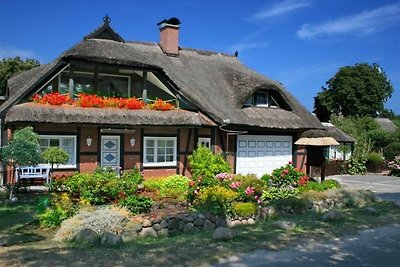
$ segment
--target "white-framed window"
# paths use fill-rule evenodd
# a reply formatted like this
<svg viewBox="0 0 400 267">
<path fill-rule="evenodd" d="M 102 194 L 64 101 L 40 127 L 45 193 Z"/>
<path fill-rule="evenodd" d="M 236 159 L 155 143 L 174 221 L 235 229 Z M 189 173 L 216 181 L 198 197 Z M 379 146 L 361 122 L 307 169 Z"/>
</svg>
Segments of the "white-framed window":
<svg viewBox="0 0 400 267">
<path fill-rule="evenodd" d="M 259 90 L 252 95 L 248 98 L 245 101 L 243 105 L 245 107 L 255 106 L 264 107 L 279 107 L 278 103 L 269 91 L 265 90 Z"/>
<path fill-rule="evenodd" d="M 199 137 L 198 140 L 198 145 L 201 145 L 208 148 L 211 148 L 211 138 L 207 137 Z"/>
<path fill-rule="evenodd" d="M 63 169 L 70 168 L 76 168 L 76 136 L 70 135 L 39 135 L 39 140 L 40 148 L 41 152 L 50 147 L 59 147 L 63 149 L 68 153 L 69 157 L 68 161 L 66 164 L 60 165 L 55 166 L 55 168 Z"/>
<path fill-rule="evenodd" d="M 143 165 L 144 167 L 159 166 L 176 166 L 177 150 L 177 137 L 144 137 L 144 147 L 143 156 L 144 160 Z"/>
</svg>

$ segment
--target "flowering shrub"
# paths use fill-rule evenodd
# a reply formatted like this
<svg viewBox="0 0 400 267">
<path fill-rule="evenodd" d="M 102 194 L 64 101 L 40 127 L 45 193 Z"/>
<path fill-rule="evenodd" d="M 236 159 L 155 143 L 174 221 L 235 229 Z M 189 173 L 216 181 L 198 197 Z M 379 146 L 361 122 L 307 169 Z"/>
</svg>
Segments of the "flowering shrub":
<svg viewBox="0 0 400 267">
<path fill-rule="evenodd" d="M 215 214 L 228 214 L 232 213 L 232 202 L 237 198 L 237 193 L 232 190 L 219 185 L 208 187 L 204 189 L 199 192 L 197 197 L 194 202 L 195 207 L 201 210 L 205 210 L 211 212 Z"/>
<path fill-rule="evenodd" d="M 270 186 L 279 187 L 286 187 L 288 186 L 297 187 L 300 185 L 306 185 L 309 180 L 308 176 L 306 174 L 295 168 L 290 163 L 280 168 L 276 169 L 275 169 L 269 179 L 267 179 L 268 183 Z"/>
<path fill-rule="evenodd" d="M 174 107 L 175 106 L 167 102 L 162 100 L 163 99 L 156 99 L 153 104 L 150 104 L 150 109 L 165 111 L 172 110 Z"/>
<path fill-rule="evenodd" d="M 32 97 L 33 102 L 42 104 L 59 105 L 67 104 L 71 103 L 71 99 L 70 99 L 69 95 L 67 95 L 59 94 L 58 92 L 54 92 L 54 93 L 47 94 L 43 96 L 36 94 Z"/>
<path fill-rule="evenodd" d="M 399 155 L 395 157 L 393 161 L 390 161 L 388 164 L 389 169 L 390 167 L 390 171 L 389 175 L 396 176 L 400 176 L 400 155 Z"/>
<path fill-rule="evenodd" d="M 71 99 L 68 94 L 63 95 L 57 92 L 48 94 L 45 95 L 35 94 L 31 99 L 33 102 L 41 104 L 60 105 L 67 105 L 65 104 L 87 108 L 98 108 L 111 107 L 123 109 L 128 109 L 133 110 L 142 109 L 146 107 L 145 102 L 135 97 L 127 98 L 104 97 L 95 95 L 79 94 L 77 100 Z M 167 102 L 160 99 L 157 99 L 154 103 L 147 106 L 149 109 L 165 111 L 174 109 L 175 106 Z"/>
</svg>

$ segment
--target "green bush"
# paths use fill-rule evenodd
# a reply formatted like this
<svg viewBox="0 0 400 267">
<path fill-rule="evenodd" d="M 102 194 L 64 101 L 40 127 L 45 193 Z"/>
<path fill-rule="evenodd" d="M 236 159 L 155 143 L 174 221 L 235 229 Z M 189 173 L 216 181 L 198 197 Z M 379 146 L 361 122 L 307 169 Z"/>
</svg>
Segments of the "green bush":
<svg viewBox="0 0 400 267">
<path fill-rule="evenodd" d="M 248 201 L 256 202 L 258 198 L 267 187 L 267 183 L 263 180 L 259 179 L 254 175 L 236 175 L 230 180 L 224 181 L 225 187 L 232 189 L 238 193 L 237 201 L 249 202 Z"/>
<path fill-rule="evenodd" d="M 179 175 L 172 175 L 172 176 L 160 178 L 148 179 L 143 182 L 144 188 L 147 191 L 154 191 L 159 193 L 160 197 L 167 197 L 174 198 L 182 200 L 185 198 L 188 191 L 189 185 L 189 178 Z"/>
<path fill-rule="evenodd" d="M 251 217 L 251 216 L 256 214 L 257 212 L 257 206 L 255 203 L 249 202 L 234 202 L 232 205 L 233 210 L 234 214 L 235 214 L 241 217 Z"/>
<path fill-rule="evenodd" d="M 291 164 L 286 164 L 286 165 L 276 169 L 272 171 L 272 178 L 268 180 L 269 185 L 273 187 L 282 187 L 291 186 L 296 187 L 307 177 L 306 181 L 307 183 L 308 179 L 307 175 L 293 167 Z"/>
<path fill-rule="evenodd" d="M 222 186 L 217 185 L 205 188 L 199 192 L 193 203 L 195 207 L 201 210 L 205 210 L 211 212 L 215 214 L 228 214 L 232 213 L 232 202 L 237 198 L 237 193 L 230 189 L 228 189 Z"/>
<path fill-rule="evenodd" d="M 78 209 L 78 205 L 73 202 L 66 192 L 61 194 L 52 194 L 50 200 L 47 198 L 43 198 L 39 203 L 37 209 L 39 214 L 38 216 L 40 224 L 45 227 L 56 227 L 60 225 L 62 221 L 66 219 L 75 214 L 77 209 Z"/>
<path fill-rule="evenodd" d="M 389 175 L 394 176 L 399 176 L 400 178 L 400 156 L 396 156 L 394 160 L 389 162 L 388 165 L 388 166 L 390 170 Z"/>
<path fill-rule="evenodd" d="M 381 154 L 380 154 L 376 152 L 370 152 L 368 156 L 367 163 L 371 164 L 376 165 L 382 164 L 384 161 L 384 159 Z"/>
<path fill-rule="evenodd" d="M 128 209 L 131 213 L 135 215 L 143 213 L 149 212 L 154 203 L 150 198 L 142 196 L 132 195 L 127 197 L 120 200 L 120 205 Z"/>
<path fill-rule="evenodd" d="M 334 180 L 325 180 L 320 183 L 318 182 L 311 181 L 304 185 L 300 187 L 299 186 L 299 190 L 302 192 L 313 191 L 325 191 L 331 189 L 341 188 L 341 187 L 340 183 Z"/>
<path fill-rule="evenodd" d="M 373 149 L 378 151 L 378 150 L 382 149 L 387 146 L 391 142 L 391 138 L 390 134 L 380 129 L 378 130 L 373 130 L 368 132 L 367 134 L 367 138 L 371 141 Z"/>
<path fill-rule="evenodd" d="M 54 165 L 55 164 L 64 164 L 68 162 L 69 156 L 67 152 L 63 149 L 58 147 L 49 147 L 42 152 L 41 156 L 45 164 L 46 163 L 51 164 L 51 171 L 53 171 Z"/>
<path fill-rule="evenodd" d="M 366 165 L 366 159 L 362 158 L 363 157 L 352 156 L 347 162 L 348 168 L 347 172 L 352 175 L 363 175 L 365 174 L 367 170 Z"/>
<path fill-rule="evenodd" d="M 53 190 L 60 191 L 67 191 L 74 199 L 82 199 L 92 204 L 97 205 L 109 203 L 121 197 L 136 194 L 139 184 L 144 180 L 138 171 L 139 170 L 133 170 L 129 171 L 125 171 L 119 178 L 114 171 L 110 172 L 104 171 L 91 174 L 76 174 L 68 178 L 56 180 L 51 187 Z"/>
<path fill-rule="evenodd" d="M 269 189 L 264 190 L 261 196 L 261 200 L 266 202 L 270 202 L 283 199 L 295 197 L 299 195 L 301 193 L 300 192 L 297 188 L 293 189 L 289 189 L 273 187 L 267 188 Z"/>
<path fill-rule="evenodd" d="M 191 173 L 194 178 L 201 176 L 205 179 L 210 178 L 214 178 L 217 174 L 231 171 L 230 165 L 223 159 L 221 155 L 216 155 L 209 149 L 203 146 L 199 146 L 193 153 L 193 154 L 189 156 L 189 160 L 191 167 Z"/>
<path fill-rule="evenodd" d="M 395 142 L 390 144 L 384 148 L 383 154 L 386 160 L 391 161 L 393 161 L 394 160 L 396 156 L 400 155 L 400 142 Z"/>
</svg>

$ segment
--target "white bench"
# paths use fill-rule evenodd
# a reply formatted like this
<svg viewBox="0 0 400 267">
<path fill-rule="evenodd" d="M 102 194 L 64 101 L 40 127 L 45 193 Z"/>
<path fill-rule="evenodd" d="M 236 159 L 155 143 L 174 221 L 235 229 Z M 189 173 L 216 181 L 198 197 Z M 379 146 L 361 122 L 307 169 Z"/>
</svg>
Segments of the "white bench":
<svg viewBox="0 0 400 267">
<path fill-rule="evenodd" d="M 37 166 L 21 166 L 16 168 L 15 171 L 16 182 L 17 184 L 20 179 L 30 179 L 41 178 L 46 180 L 46 183 L 49 183 L 50 179 L 50 167 L 47 165 L 39 165 Z"/>
</svg>

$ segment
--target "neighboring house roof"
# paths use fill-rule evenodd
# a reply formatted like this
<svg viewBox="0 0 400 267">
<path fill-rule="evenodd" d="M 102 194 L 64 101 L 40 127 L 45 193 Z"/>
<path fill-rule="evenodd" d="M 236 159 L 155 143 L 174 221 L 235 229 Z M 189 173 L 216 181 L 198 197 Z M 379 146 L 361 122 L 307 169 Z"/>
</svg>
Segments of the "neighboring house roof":
<svg viewBox="0 0 400 267">
<path fill-rule="evenodd" d="M 32 94 L 33 87 L 38 80 L 54 72 L 56 67 L 73 60 L 78 60 L 157 70 L 164 75 L 178 88 L 178 93 L 188 99 L 203 112 L 216 122 L 222 124 L 224 120 L 229 119 L 234 127 L 249 127 L 269 129 L 299 130 L 321 128 L 319 120 L 309 112 L 278 82 L 265 77 L 246 67 L 235 57 L 219 53 L 190 49 L 180 48 L 178 57 L 173 57 L 165 55 L 159 45 L 155 43 L 129 42 L 119 42 L 101 39 L 86 39 L 61 55 L 56 61 L 33 70 L 28 74 L 24 73 L 9 80 L 9 93 L 10 97 L 0 108 L 0 112 L 3 116 L 6 111 L 20 99 L 30 93 Z M 265 89 L 277 91 L 287 105 L 287 110 L 278 108 L 252 107 L 242 108 L 244 101 L 258 89 Z M 16 118 L 15 112 L 16 108 L 8 118 L 9 122 Z M 31 105 L 22 107 L 22 109 L 36 109 Z"/>
<path fill-rule="evenodd" d="M 324 128 L 329 134 L 331 136 L 338 142 L 341 143 L 355 143 L 356 141 L 355 139 L 338 128 L 334 125 L 330 123 L 322 122 L 322 124 Z"/>
<path fill-rule="evenodd" d="M 396 132 L 398 128 L 390 119 L 386 118 L 375 118 L 375 120 L 381 128 L 383 130 L 390 133 Z"/>
</svg>

